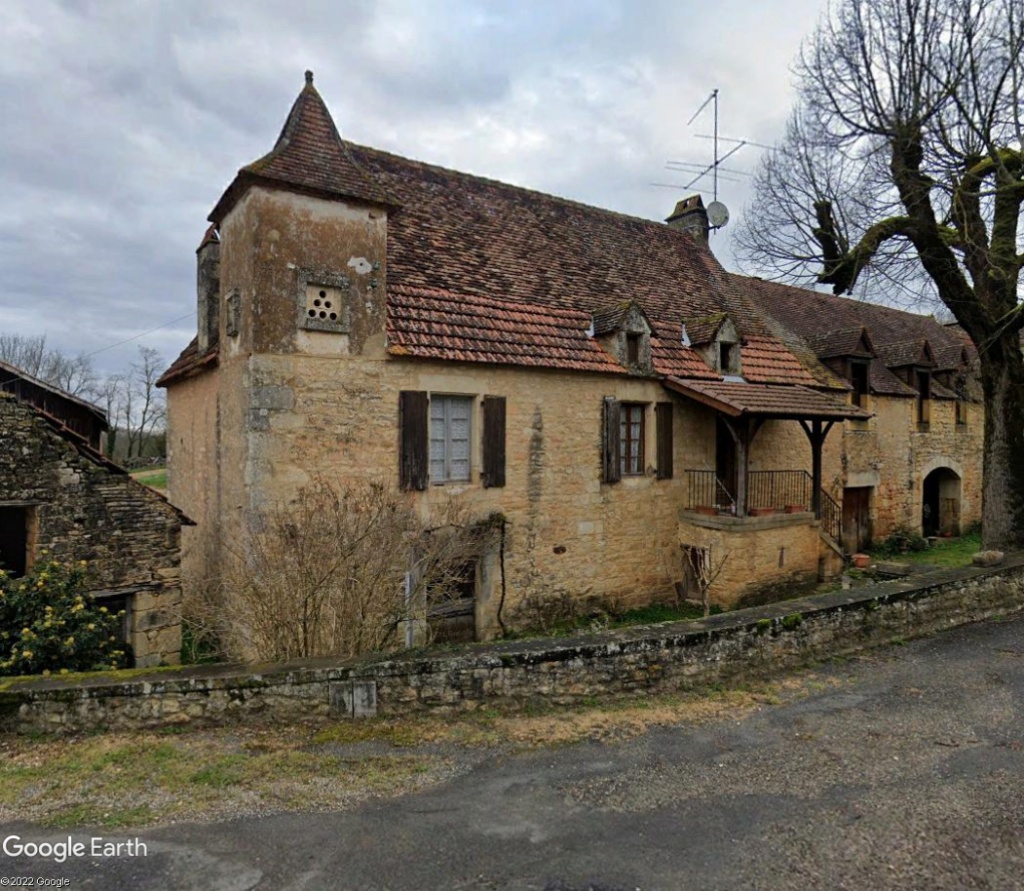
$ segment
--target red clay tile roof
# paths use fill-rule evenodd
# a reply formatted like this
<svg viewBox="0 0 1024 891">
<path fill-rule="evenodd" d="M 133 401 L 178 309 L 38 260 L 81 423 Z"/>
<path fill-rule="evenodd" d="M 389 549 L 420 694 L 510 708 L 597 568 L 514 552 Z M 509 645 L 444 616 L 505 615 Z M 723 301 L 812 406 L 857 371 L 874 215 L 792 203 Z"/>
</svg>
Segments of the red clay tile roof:
<svg viewBox="0 0 1024 891">
<path fill-rule="evenodd" d="M 960 398 L 959 394 L 936 381 L 933 376 L 930 382 L 930 394 L 931 398 L 950 400 L 955 400 Z"/>
<path fill-rule="evenodd" d="M 818 386 L 818 382 L 788 349 L 777 340 L 767 337 L 752 336 L 747 338 L 741 348 L 741 374 L 748 382 L 759 383 L 797 384 L 814 387 Z"/>
<path fill-rule="evenodd" d="M 761 385 L 728 381 L 703 382 L 669 377 L 665 382 L 665 387 L 709 406 L 722 413 L 735 417 L 744 416 L 785 419 L 838 420 L 849 418 L 869 418 L 871 414 L 857 407 L 846 404 L 831 396 L 802 386 L 784 385 Z"/>
<path fill-rule="evenodd" d="M 702 318 L 688 319 L 684 321 L 687 337 L 693 346 L 701 346 L 712 342 L 717 336 L 719 331 L 727 318 L 727 313 L 721 312 Z"/>
<path fill-rule="evenodd" d="M 199 246 L 197 252 L 199 251 L 208 244 L 218 244 L 220 240 L 215 224 L 211 223 L 209 227 L 207 228 Z"/>
<path fill-rule="evenodd" d="M 893 308 L 767 281 L 732 275 L 736 288 L 783 326 L 801 337 L 809 345 L 826 341 L 835 332 L 865 327 L 878 358 L 870 362 L 869 381 L 872 392 L 885 395 L 912 396 L 917 392 L 897 378 L 886 366 L 898 367 L 913 349 L 923 349 L 923 342 L 928 341 L 935 359 L 935 370 L 964 370 L 961 365 L 964 343 L 957 333 L 936 322 L 934 318 L 901 311 Z M 790 342 L 790 350 L 799 351 Z"/>
<path fill-rule="evenodd" d="M 565 346 L 563 356 L 544 338 L 564 319 L 552 309 L 587 315 L 635 300 L 659 337 L 653 345 L 655 368 L 703 378 L 715 377 L 695 352 L 674 341 L 683 321 L 728 313 L 745 345 L 740 352 L 745 374 L 753 380 L 816 385 L 815 376 L 835 386 L 810 353 L 796 357 L 776 330 L 734 284 L 705 245 L 673 228 L 341 141 L 325 104 L 309 82 L 296 101 L 273 152 L 242 170 L 210 216 L 218 222 L 251 182 L 270 181 L 301 190 L 387 204 L 387 280 L 392 346 L 420 355 L 461 355 L 505 362 L 529 357 L 534 365 L 547 360 L 593 364 L 591 347 Z M 199 356 L 191 344 L 160 380 L 165 385 L 216 362 L 215 352 Z M 505 345 L 500 347 L 497 337 L 476 315 L 491 316 L 503 301 L 509 304 Z M 451 333 L 437 316 L 439 292 L 454 295 L 443 308 L 460 316 Z M 408 327 L 413 321 L 426 322 L 418 331 Z M 417 305 L 426 318 L 412 319 Z"/>
<path fill-rule="evenodd" d="M 251 183 L 260 181 L 282 184 L 317 194 L 333 195 L 380 205 L 394 206 L 394 202 L 383 188 L 354 161 L 348 149 L 348 144 L 342 141 L 327 107 L 313 85 L 311 72 L 306 72 L 306 84 L 294 103 L 274 148 L 266 155 L 241 169 L 210 215 L 211 222 L 218 224 Z"/>
<path fill-rule="evenodd" d="M 636 301 L 660 339 L 656 355 L 679 371 L 704 377 L 714 376 L 695 353 L 685 358 L 676 338 L 684 320 L 727 313 L 745 340 L 753 336 L 776 344 L 760 373 L 769 378 L 814 383 L 759 317 L 756 309 L 735 292 L 728 277 L 711 252 L 690 236 L 659 223 L 631 217 L 506 184 L 418 162 L 362 146 L 349 145 L 353 159 L 376 178 L 403 206 L 388 218 L 388 288 L 403 286 L 509 301 L 543 312 L 545 308 L 562 308 L 592 314 Z"/>
<path fill-rule="evenodd" d="M 721 375 L 709 368 L 696 351 L 685 346 L 679 341 L 669 337 L 660 337 L 652 336 L 651 341 L 652 362 L 656 373 L 671 376 L 712 380 L 719 380 Z"/>
<path fill-rule="evenodd" d="M 620 304 L 593 312 L 592 319 L 592 327 L 594 336 L 603 336 L 619 329 L 632 308 L 636 306 L 641 315 L 646 319 L 646 315 L 640 307 L 631 301 Z M 648 318 L 647 325 L 653 329 Z"/>
<path fill-rule="evenodd" d="M 578 310 L 530 305 L 484 297 L 463 295 L 444 290 L 396 285 L 388 288 L 387 336 L 389 354 L 455 361 L 494 363 L 588 371 L 622 373 L 626 371 L 586 333 L 592 321 L 589 314 Z"/>
<path fill-rule="evenodd" d="M 897 342 L 883 343 L 876 347 L 876 352 L 879 358 L 890 368 L 898 368 L 910 366 L 918 366 L 931 368 L 935 366 L 934 354 L 927 339 L 913 339 Z"/>
<path fill-rule="evenodd" d="M 872 342 L 866 328 L 862 326 L 857 326 L 852 328 L 815 333 L 806 336 L 805 340 L 819 358 L 851 357 L 864 358 L 871 358 L 875 355 Z"/>
<path fill-rule="evenodd" d="M 161 387 L 183 380 L 208 368 L 217 366 L 218 361 L 218 349 L 214 347 L 204 353 L 200 354 L 198 348 L 198 338 L 194 337 L 177 358 L 164 372 L 156 382 L 156 386 Z"/>
</svg>

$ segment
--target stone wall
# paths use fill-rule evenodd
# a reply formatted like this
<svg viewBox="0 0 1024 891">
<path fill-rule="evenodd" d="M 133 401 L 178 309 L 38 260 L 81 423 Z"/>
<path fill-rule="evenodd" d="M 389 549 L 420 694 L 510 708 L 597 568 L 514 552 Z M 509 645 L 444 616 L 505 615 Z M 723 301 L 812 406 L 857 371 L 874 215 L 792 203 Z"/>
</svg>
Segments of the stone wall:
<svg viewBox="0 0 1024 891">
<path fill-rule="evenodd" d="M 719 615 L 701 621 L 634 628 L 581 638 L 514 642 L 342 664 L 323 661 L 289 665 L 197 667 L 167 671 L 119 683 L 95 677 L 77 685 L 46 679 L 18 683 L 0 693 L 0 725 L 7 730 L 69 732 L 103 729 L 138 729 L 184 724 L 203 726 L 230 722 L 337 718 L 472 709 L 497 700 L 519 703 L 541 700 L 562 704 L 597 696 L 697 689 L 737 678 L 764 678 L 793 666 L 1020 610 L 1024 605 L 1024 554 L 1015 554 L 1002 567 L 947 570 L 908 580 Z"/>
<path fill-rule="evenodd" d="M 710 602 L 729 608 L 749 598 L 777 599 L 781 591 L 798 589 L 818 581 L 820 560 L 825 545 L 820 536 L 820 524 L 810 512 L 753 517 L 705 516 L 686 511 L 680 514 L 678 532 L 680 545 L 708 549 L 711 569 L 715 577 L 708 590 Z"/>
<path fill-rule="evenodd" d="M 139 666 L 177 663 L 181 648 L 180 516 L 161 496 L 132 479 L 127 473 L 85 455 L 30 407 L 0 393 L 0 503 L 25 506 L 31 510 L 29 565 L 46 551 L 50 557 L 63 562 L 88 561 L 86 583 L 90 591 L 129 598 L 128 638 Z"/>
</svg>

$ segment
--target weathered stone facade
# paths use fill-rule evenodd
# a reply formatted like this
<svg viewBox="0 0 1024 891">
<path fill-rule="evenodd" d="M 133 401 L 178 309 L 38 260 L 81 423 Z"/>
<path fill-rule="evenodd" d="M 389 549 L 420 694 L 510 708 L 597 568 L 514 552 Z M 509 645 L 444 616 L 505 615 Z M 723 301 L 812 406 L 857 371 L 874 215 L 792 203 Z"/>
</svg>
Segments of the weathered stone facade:
<svg viewBox="0 0 1024 891">
<path fill-rule="evenodd" d="M 1024 608 L 1024 557 L 1017 554 L 999 568 L 946 570 L 911 579 L 725 614 L 699 621 L 636 628 L 576 639 L 525 641 L 345 665 L 325 661 L 263 666 L 198 666 L 120 682 L 99 678 L 77 684 L 48 680 L 21 683 L 0 694 L 0 728 L 25 732 L 80 732 L 106 729 L 131 730 L 180 725 L 207 726 L 240 721 L 288 721 L 470 710 L 498 701 L 571 703 L 596 696 L 694 690 L 740 678 L 764 679 L 796 665 L 923 635 Z"/>
<path fill-rule="evenodd" d="M 921 526 L 923 477 L 936 466 L 950 467 L 962 481 L 957 517 L 964 526 L 979 514 L 980 415 L 966 432 L 948 423 L 953 404 L 935 400 L 930 432 L 916 432 L 913 398 L 879 397 L 871 420 L 848 404 L 850 384 L 820 366 L 812 351 L 790 352 L 702 243 L 674 230 L 342 143 L 310 79 L 289 116 L 285 138 L 266 157 L 243 169 L 210 215 L 217 235 L 207 234 L 200 252 L 199 335 L 166 374 L 170 497 L 198 523 L 185 537 L 184 577 L 191 590 L 217 583 L 267 506 L 287 501 L 315 477 L 348 482 L 370 478 L 403 482 L 401 394 L 470 400 L 468 478 L 408 486 L 408 499 L 427 520 L 451 497 L 465 503 L 471 519 L 504 518 L 501 552 L 481 555 L 475 630 L 481 639 L 496 633 L 498 610 L 511 621 L 520 602 L 562 596 L 637 602 L 672 598 L 686 587 L 685 547 L 713 548 L 712 560 L 728 558 L 710 590 L 711 600 L 729 605 L 761 588 L 830 575 L 839 567 L 838 542 L 826 540 L 821 523 L 806 510 L 773 518 L 721 516 L 715 523 L 692 518 L 691 473 L 717 473 L 722 444 L 716 422 L 729 405 L 687 394 L 685 383 L 711 381 L 741 388 L 755 410 L 738 418 L 750 433 L 749 470 L 810 472 L 813 453 L 799 420 L 839 422 L 824 441 L 822 486 L 840 505 L 849 487 L 872 488 L 870 507 L 876 537 L 897 525 Z M 484 397 L 503 398 L 502 484 L 489 486 L 484 473 Z M 608 399 L 629 409 L 634 466 L 609 460 Z M 401 197 L 392 199 L 365 178 L 370 164 Z M 658 435 L 668 415 L 671 437 Z M 792 393 L 792 411 L 778 403 Z"/>
<path fill-rule="evenodd" d="M 0 392 L 0 505 L 23 509 L 28 526 L 26 568 L 45 553 L 61 562 L 87 561 L 87 585 L 99 597 L 125 598 L 128 613 L 127 640 L 133 650 L 137 666 L 177 663 L 181 647 L 180 533 L 183 516 L 158 494 L 136 482 L 126 472 L 104 460 L 84 443 L 30 406 Z"/>
</svg>

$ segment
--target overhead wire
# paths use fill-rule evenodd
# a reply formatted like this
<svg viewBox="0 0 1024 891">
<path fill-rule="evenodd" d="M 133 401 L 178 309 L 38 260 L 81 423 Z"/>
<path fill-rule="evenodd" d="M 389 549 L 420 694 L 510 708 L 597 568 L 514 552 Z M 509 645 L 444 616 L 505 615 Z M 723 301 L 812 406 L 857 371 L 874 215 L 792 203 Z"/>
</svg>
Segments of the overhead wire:
<svg viewBox="0 0 1024 891">
<path fill-rule="evenodd" d="M 191 317 L 194 314 L 190 312 L 153 328 L 104 347 L 85 354 L 86 358 L 94 356 L 98 354 L 141 338 Z"/>
</svg>

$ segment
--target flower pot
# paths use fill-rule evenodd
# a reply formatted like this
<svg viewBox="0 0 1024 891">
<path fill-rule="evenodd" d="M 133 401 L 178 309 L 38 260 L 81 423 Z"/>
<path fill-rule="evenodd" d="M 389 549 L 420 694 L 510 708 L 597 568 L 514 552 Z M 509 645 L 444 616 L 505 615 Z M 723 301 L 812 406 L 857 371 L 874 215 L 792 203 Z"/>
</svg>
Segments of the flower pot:
<svg viewBox="0 0 1024 891">
<path fill-rule="evenodd" d="M 871 560 L 870 556 L 868 554 L 860 553 L 855 553 L 851 558 L 853 566 L 859 569 L 866 569 L 870 566 Z"/>
<path fill-rule="evenodd" d="M 753 517 L 768 516 L 772 515 L 774 512 L 774 508 L 752 508 L 748 510 L 748 514 Z"/>
<path fill-rule="evenodd" d="M 785 505 L 785 513 L 789 514 L 793 514 L 803 512 L 807 509 L 802 505 Z"/>
</svg>

